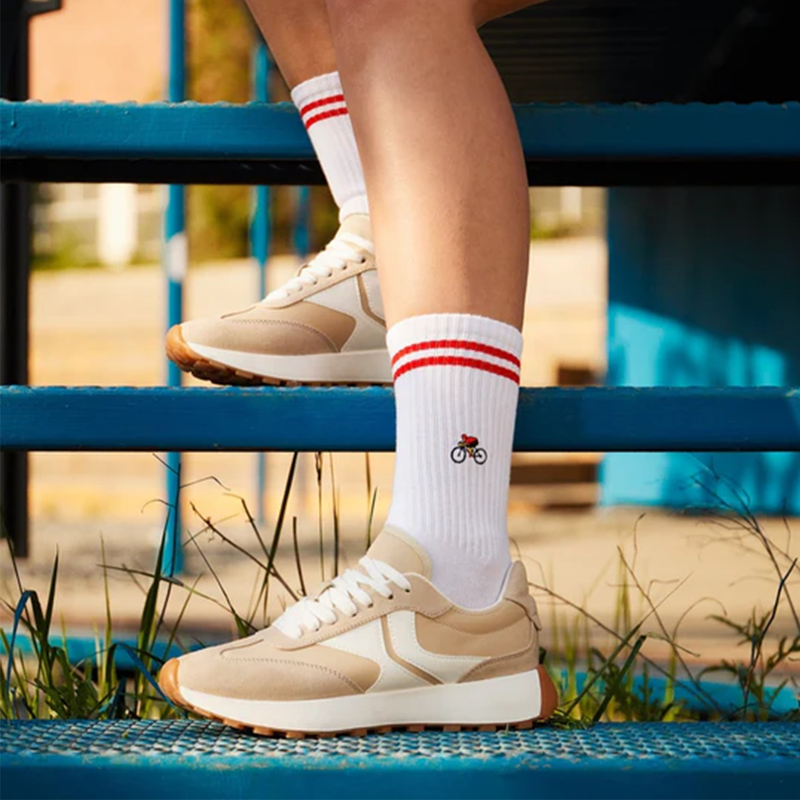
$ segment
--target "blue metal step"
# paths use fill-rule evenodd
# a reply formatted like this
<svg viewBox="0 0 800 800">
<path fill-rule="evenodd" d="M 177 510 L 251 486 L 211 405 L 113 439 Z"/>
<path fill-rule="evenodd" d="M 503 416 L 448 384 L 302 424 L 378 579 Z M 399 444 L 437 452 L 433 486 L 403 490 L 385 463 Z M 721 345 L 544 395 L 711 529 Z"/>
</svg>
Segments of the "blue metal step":
<svg viewBox="0 0 800 800">
<path fill-rule="evenodd" d="M 179 720 L 170 722 L 0 722 L 0 758 L 3 798 L 221 798 L 438 798 L 693 798 L 796 798 L 800 780 L 800 725 L 788 723 L 740 724 L 692 723 L 605 724 L 586 730 L 537 729 L 525 732 L 392 734 L 307 740 L 264 739 L 210 723 Z"/>
<path fill-rule="evenodd" d="M 3 160 L 2 179 L 200 183 L 319 183 L 323 181 L 311 144 L 293 105 L 289 104 L 93 104 L 0 101 L 0 156 Z M 514 107 L 532 183 L 546 184 L 739 183 L 796 183 L 800 174 L 800 103 L 772 104 L 642 104 L 619 105 L 535 104 Z M 734 171 L 730 162 L 740 162 Z"/>
<path fill-rule="evenodd" d="M 393 392 L 388 388 L 103 388 L 4 387 L 0 389 L 1 447 L 8 450 L 174 451 L 392 451 L 395 431 Z M 748 388 L 618 388 L 521 388 L 514 445 L 516 451 L 618 451 L 800 451 L 800 389 L 772 387 Z"/>
</svg>

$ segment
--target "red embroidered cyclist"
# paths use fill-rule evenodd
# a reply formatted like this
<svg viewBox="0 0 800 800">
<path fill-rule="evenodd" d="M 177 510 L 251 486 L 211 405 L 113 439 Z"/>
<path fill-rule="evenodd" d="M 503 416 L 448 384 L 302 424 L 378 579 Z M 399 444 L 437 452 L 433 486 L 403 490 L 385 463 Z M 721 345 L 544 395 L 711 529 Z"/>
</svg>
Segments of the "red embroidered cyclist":
<svg viewBox="0 0 800 800">
<path fill-rule="evenodd" d="M 478 438 L 473 436 L 469 436 L 466 434 L 462 433 L 462 436 L 460 444 L 467 449 L 471 457 L 473 454 L 473 450 L 478 446 L 479 442 Z"/>
<path fill-rule="evenodd" d="M 479 438 L 462 433 L 461 439 L 451 452 L 451 459 L 456 463 L 463 463 L 468 455 L 475 463 L 480 465 L 484 464 L 487 458 L 487 454 L 485 450 L 479 446 Z"/>
</svg>

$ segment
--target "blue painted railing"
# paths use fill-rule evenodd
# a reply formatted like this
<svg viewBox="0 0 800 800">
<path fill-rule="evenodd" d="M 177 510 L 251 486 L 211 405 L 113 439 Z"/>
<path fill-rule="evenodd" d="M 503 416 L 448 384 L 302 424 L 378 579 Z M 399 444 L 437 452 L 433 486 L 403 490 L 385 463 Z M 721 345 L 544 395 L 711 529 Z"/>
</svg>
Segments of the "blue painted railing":
<svg viewBox="0 0 800 800">
<path fill-rule="evenodd" d="M 5 158 L 90 156 L 95 158 L 226 159 L 315 160 L 313 149 L 293 104 L 271 104 L 137 104 L 9 102 L 0 100 L 0 154 Z M 800 103 L 772 104 L 643 104 L 618 105 L 534 104 L 514 107 L 525 153 L 529 158 L 638 157 L 665 158 L 800 158 Z"/>
<path fill-rule="evenodd" d="M 164 230 L 165 238 L 163 259 L 167 282 L 167 309 L 166 330 L 183 321 L 183 284 L 188 265 L 188 239 L 185 227 L 186 188 L 182 185 L 172 184 L 168 186 L 168 200 L 164 217 Z M 186 73 L 185 0 L 169 0 L 169 53 L 168 100 L 174 104 L 185 100 Z M 183 550 L 181 546 L 181 503 L 170 504 L 162 567 L 166 575 L 173 575 L 181 571 L 183 566 Z M 181 456 L 179 452 L 171 451 L 166 453 L 166 497 L 178 498 L 181 470 Z M 169 387 L 180 387 L 183 381 L 183 373 L 175 362 L 166 361 L 166 382 Z"/>
<path fill-rule="evenodd" d="M 251 199 L 252 214 L 249 233 L 250 245 L 250 253 L 256 264 L 258 277 L 257 303 L 267 295 L 267 263 L 270 255 L 272 240 L 272 202 L 271 187 L 262 184 L 252 190 Z M 251 98 L 257 102 L 270 102 L 270 75 L 271 69 L 270 56 L 265 42 L 260 37 L 251 56 Z M 262 451 L 256 454 L 256 518 L 260 526 L 264 524 L 266 517 L 266 458 Z"/>
<path fill-rule="evenodd" d="M 0 101 L 0 156 L 5 160 L 3 178 L 29 180 L 263 184 L 320 183 L 324 180 L 311 145 L 293 104 L 131 104 L 15 103 Z M 552 185 L 570 184 L 601 185 L 680 183 L 783 183 L 800 181 L 800 103 L 650 105 L 521 105 L 515 109 L 531 184 Z"/>
<path fill-rule="evenodd" d="M 168 450 L 193 451 L 389 451 L 394 449 L 394 403 L 391 388 L 370 388 L 108 388 L 0 387 L 0 414 L 3 420 L 0 446 L 5 449 L 43 450 L 148 451 Z M 515 451 L 800 451 L 800 388 L 559 388 L 521 389 L 514 443 Z"/>
</svg>

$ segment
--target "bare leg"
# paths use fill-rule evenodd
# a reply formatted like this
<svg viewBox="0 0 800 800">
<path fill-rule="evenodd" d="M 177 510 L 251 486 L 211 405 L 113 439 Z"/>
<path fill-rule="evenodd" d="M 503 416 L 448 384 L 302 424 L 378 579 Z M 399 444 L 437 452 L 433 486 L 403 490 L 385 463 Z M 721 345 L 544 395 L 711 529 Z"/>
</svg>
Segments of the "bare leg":
<svg viewBox="0 0 800 800">
<path fill-rule="evenodd" d="M 499 76 L 476 32 L 473 0 L 327 0 L 337 60 L 358 141 L 370 200 L 382 290 L 389 325 L 418 314 L 455 312 L 482 315 L 520 327 L 527 271 L 529 231 L 528 195 L 522 151 L 511 108 Z"/>
<path fill-rule="evenodd" d="M 522 322 L 529 250 L 529 206 L 523 154 L 512 110 L 501 80 L 478 35 L 475 0 L 327 0 L 337 61 L 358 144 L 369 198 L 393 370 L 397 419 L 395 479 L 387 526 L 411 535 L 431 558 L 433 584 L 459 605 L 475 608 L 493 604 L 510 572 L 506 519 L 513 432 L 518 393 Z"/>
<path fill-rule="evenodd" d="M 334 72 L 337 68 L 325 0 L 247 0 L 248 5 L 290 89 L 302 82 L 319 75 Z"/>
<path fill-rule="evenodd" d="M 246 0 L 249 7 L 282 72 L 283 76 L 290 88 L 317 75 L 337 70 L 335 54 L 327 11 L 327 0 Z M 475 0 L 473 14 L 475 25 L 479 27 L 487 22 L 543 0 Z"/>
</svg>

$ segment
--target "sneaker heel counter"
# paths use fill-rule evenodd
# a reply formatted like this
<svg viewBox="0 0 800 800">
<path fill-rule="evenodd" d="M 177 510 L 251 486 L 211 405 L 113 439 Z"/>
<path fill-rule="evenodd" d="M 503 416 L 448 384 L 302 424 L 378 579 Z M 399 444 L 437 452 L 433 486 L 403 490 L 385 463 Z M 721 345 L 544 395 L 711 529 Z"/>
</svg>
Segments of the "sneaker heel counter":
<svg viewBox="0 0 800 800">
<path fill-rule="evenodd" d="M 529 648 L 532 653 L 535 663 L 538 667 L 541 663 L 540 656 L 540 637 L 539 630 L 532 621 L 531 628 L 531 639 Z"/>
<path fill-rule="evenodd" d="M 536 632 L 542 631 L 542 625 L 536 602 L 530 594 L 526 571 L 522 561 L 517 561 L 512 566 L 505 592 L 505 599 L 515 603 L 524 609 Z"/>
</svg>

